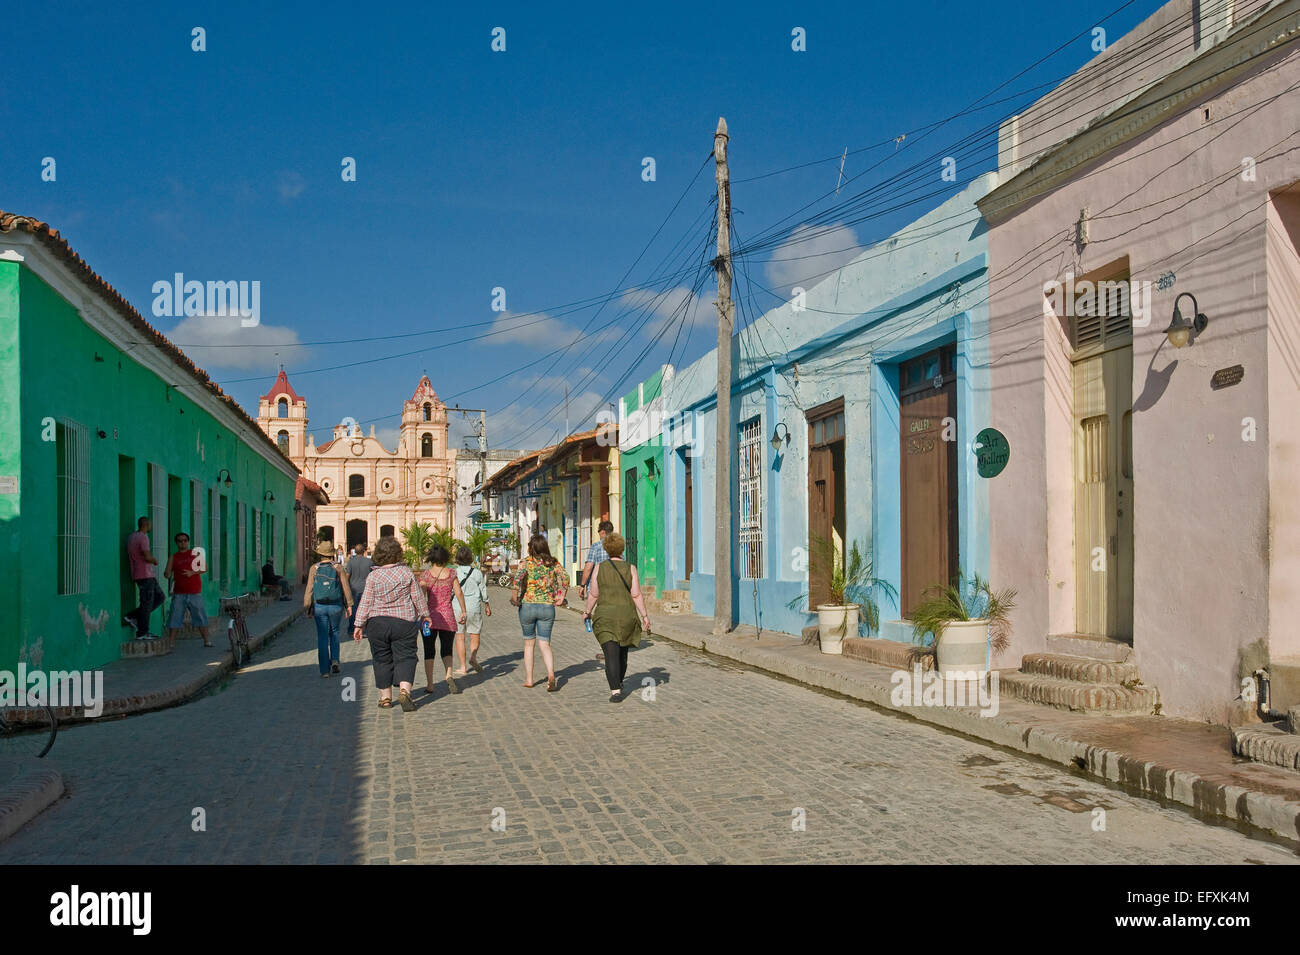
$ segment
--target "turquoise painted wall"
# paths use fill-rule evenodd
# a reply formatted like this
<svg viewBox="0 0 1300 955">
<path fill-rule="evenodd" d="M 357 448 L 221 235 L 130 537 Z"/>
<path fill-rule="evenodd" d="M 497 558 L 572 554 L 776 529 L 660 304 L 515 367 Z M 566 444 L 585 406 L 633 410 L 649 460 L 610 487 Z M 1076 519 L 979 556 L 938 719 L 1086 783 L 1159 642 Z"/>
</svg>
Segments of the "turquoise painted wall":
<svg viewBox="0 0 1300 955">
<path fill-rule="evenodd" d="M 121 615 L 135 604 L 123 557 L 126 532 L 149 510 L 149 463 L 162 467 L 172 479 L 166 491 L 170 525 L 156 536 L 155 556 L 164 564 L 176 529 L 196 534 L 191 525 L 191 480 L 199 481 L 202 519 L 196 536 L 210 551 L 209 494 L 222 467 L 230 470 L 232 487 L 219 486 L 226 519 L 221 550 L 222 581 L 205 577 L 204 595 L 209 614 L 216 615 L 220 595 L 257 589 L 261 574 L 252 515 L 254 507 L 276 523 L 274 556 L 277 568 L 294 580 L 298 567 L 294 512 L 294 469 L 286 462 L 273 464 L 251 446 L 262 439 L 251 424 L 246 434 L 236 434 L 168 384 L 196 393 L 200 386 L 178 368 L 170 383 L 131 359 L 128 343 L 113 343 L 89 327 L 68 302 L 23 264 L 0 261 L 0 360 L 4 373 L 0 422 L 19 439 L 0 458 L 0 474 L 20 474 L 20 513 L 0 494 L 0 519 L 5 520 L 5 562 L 20 549 L 21 561 L 5 578 L 18 581 L 19 611 L 15 626 L 0 627 L 0 667 L 13 667 L 23 653 L 29 660 L 39 653 L 43 668 L 91 668 L 118 658 L 120 642 L 131 632 L 119 626 Z M 58 595 L 57 442 L 45 440 L 47 418 L 76 420 L 89 431 L 89 586 L 85 593 Z M 237 506 L 247 506 L 243 574 L 238 574 Z M 109 618 L 101 630 L 83 625 L 82 607 L 93 620 L 106 610 Z M 153 632 L 162 632 L 162 609 L 151 620 Z M 17 362 L 12 343 L 17 328 Z M 14 543 L 15 520 L 21 545 Z M 263 550 L 271 542 L 263 531 Z"/>
</svg>

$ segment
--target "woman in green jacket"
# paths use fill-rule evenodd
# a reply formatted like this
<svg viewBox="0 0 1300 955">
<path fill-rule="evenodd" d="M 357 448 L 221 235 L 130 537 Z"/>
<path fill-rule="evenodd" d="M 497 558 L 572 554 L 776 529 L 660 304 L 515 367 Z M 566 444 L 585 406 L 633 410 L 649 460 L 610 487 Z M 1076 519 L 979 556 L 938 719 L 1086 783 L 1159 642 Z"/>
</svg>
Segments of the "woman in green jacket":
<svg viewBox="0 0 1300 955">
<path fill-rule="evenodd" d="M 621 702 L 622 686 L 626 676 L 628 650 L 639 644 L 644 633 L 650 633 L 650 622 L 638 581 L 636 567 L 622 559 L 626 540 L 617 532 L 605 536 L 603 544 L 609 560 L 600 563 L 588 591 L 585 617 L 591 620 L 593 633 L 603 650 L 611 703 Z"/>
</svg>

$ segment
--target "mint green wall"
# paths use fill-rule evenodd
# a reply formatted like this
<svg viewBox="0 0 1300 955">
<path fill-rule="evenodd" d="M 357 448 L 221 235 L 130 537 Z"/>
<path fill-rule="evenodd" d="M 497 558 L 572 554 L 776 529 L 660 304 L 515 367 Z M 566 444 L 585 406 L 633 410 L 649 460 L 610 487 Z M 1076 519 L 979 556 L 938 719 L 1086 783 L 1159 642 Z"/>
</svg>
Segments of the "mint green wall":
<svg viewBox="0 0 1300 955">
<path fill-rule="evenodd" d="M 21 443 L 13 438 L 19 433 L 21 412 L 19 376 L 18 263 L 0 261 L 0 476 L 19 476 L 21 472 Z M 20 567 L 21 529 L 20 495 L 16 494 L 0 494 L 0 580 L 17 581 Z M 8 612 L 14 621 L 22 618 L 23 594 L 10 589 L 11 608 Z M 4 632 L 13 628 L 0 626 L 0 649 L 4 646 Z M 8 658 L 0 652 L 0 666 Z"/>
<path fill-rule="evenodd" d="M 620 452 L 620 466 L 624 492 L 621 499 L 623 509 L 622 526 L 626 529 L 630 527 L 627 503 L 627 471 L 634 469 L 637 473 L 637 551 L 635 559 L 640 581 L 647 587 L 654 587 L 658 596 L 661 585 L 663 561 L 663 499 L 664 456 L 661 437 L 655 437 L 650 441 L 631 449 Z M 654 480 L 649 479 L 651 460 L 654 465 Z"/>
<path fill-rule="evenodd" d="M 192 392 L 200 386 L 179 369 L 169 383 L 131 359 L 127 342 L 118 347 L 88 327 L 74 308 L 22 264 L 0 262 L 0 363 L 11 360 L 12 350 L 6 347 L 14 320 L 15 288 L 20 332 L 17 375 L 3 365 L 6 407 L 0 411 L 5 433 L 19 435 L 0 459 L 0 475 L 20 464 L 21 513 L 18 519 L 21 541 L 18 627 L 0 627 L 0 668 L 14 666 L 25 647 L 29 660 L 39 640 L 44 669 L 94 667 L 118 658 L 120 642 L 131 633 L 119 625 L 122 613 L 134 605 L 134 588 L 128 585 L 124 556 L 125 534 L 139 516 L 149 514 L 149 463 L 157 464 L 181 484 L 163 493 L 182 504 L 181 514 L 171 513 L 154 555 L 164 564 L 170 550 L 171 527 L 191 533 L 191 479 L 199 480 L 203 526 L 198 535 L 212 551 L 207 495 L 222 467 L 231 470 L 232 487 L 227 491 L 223 586 L 205 575 L 204 596 L 210 616 L 217 612 L 220 594 L 257 589 L 260 579 L 251 506 L 273 515 L 277 523 L 274 556 L 278 570 L 295 579 L 294 477 L 269 463 L 247 443 L 261 441 L 253 425 L 243 439 L 167 385 L 173 382 Z M 42 420 L 48 417 L 73 419 L 88 428 L 90 496 L 89 592 L 58 596 L 57 485 L 56 442 L 43 440 Z M 237 575 L 237 529 L 235 507 L 247 503 L 244 575 Z M 106 609 L 110 617 L 102 632 L 87 634 L 79 608 L 83 604 L 92 619 Z M 8 408 L 14 381 L 18 381 L 20 417 Z M 151 617 L 152 631 L 163 632 L 162 608 Z M 131 487 L 119 486 L 119 474 L 129 476 Z M 263 503 L 266 490 L 274 494 L 275 502 Z"/>
</svg>

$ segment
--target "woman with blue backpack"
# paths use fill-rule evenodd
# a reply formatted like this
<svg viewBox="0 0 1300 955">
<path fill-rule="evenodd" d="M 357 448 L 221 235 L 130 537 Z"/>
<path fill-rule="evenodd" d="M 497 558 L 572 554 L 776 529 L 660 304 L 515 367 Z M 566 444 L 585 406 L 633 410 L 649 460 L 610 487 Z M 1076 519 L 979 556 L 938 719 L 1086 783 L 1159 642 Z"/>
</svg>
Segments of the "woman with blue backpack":
<svg viewBox="0 0 1300 955">
<path fill-rule="evenodd" d="M 304 592 L 304 612 L 315 617 L 318 641 L 318 662 L 322 678 L 328 678 L 331 674 L 340 672 L 340 633 L 345 612 L 351 618 L 354 604 L 347 571 L 341 566 L 333 563 L 335 552 L 329 543 L 323 541 L 318 544 L 315 552 L 319 559 L 310 569 Z"/>
</svg>

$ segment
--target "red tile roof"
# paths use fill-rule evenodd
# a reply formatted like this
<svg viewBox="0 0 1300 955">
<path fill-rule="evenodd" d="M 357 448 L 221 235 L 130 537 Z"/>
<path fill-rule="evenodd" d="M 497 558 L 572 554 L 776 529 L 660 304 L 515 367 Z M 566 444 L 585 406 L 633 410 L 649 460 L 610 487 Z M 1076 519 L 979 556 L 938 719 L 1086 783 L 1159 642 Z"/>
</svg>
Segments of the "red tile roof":
<svg viewBox="0 0 1300 955">
<path fill-rule="evenodd" d="M 91 269 L 60 234 L 47 223 L 34 218 L 0 211 L 0 233 L 19 231 L 27 233 L 39 239 L 46 248 L 58 258 L 87 286 L 104 300 L 147 340 L 167 356 L 176 366 L 228 407 L 230 411 L 245 422 L 256 436 L 283 458 L 277 444 L 260 427 L 233 398 L 228 395 L 180 350 L 164 336 L 150 325 L 132 305 L 105 280 Z M 284 458 L 290 467 L 297 468 L 288 459 Z"/>
</svg>

